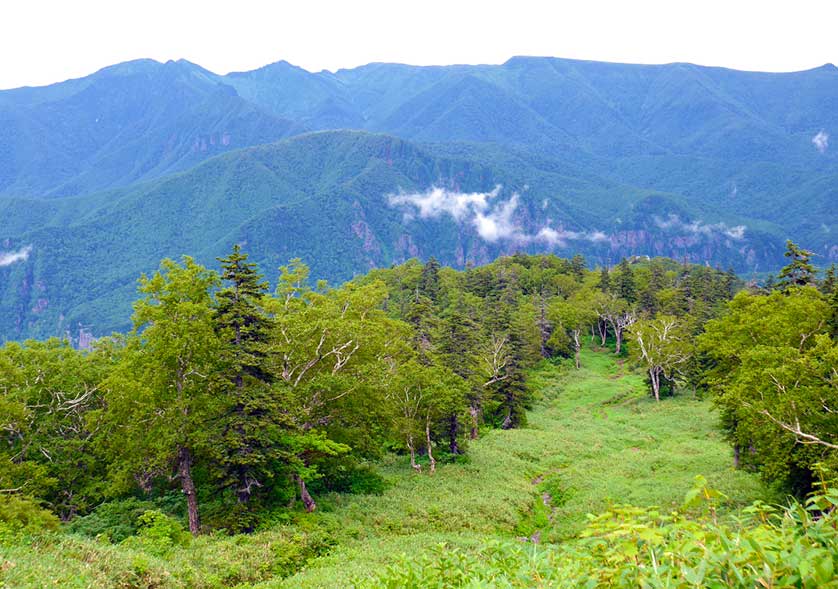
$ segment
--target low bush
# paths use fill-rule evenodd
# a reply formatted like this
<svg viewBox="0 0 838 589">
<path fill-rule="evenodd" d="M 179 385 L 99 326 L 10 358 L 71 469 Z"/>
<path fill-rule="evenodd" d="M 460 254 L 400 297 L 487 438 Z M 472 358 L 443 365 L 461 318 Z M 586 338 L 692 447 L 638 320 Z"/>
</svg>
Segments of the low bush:
<svg viewBox="0 0 838 589">
<path fill-rule="evenodd" d="M 15 495 L 0 495 L 0 542 L 4 537 L 10 538 L 23 534 L 34 534 L 58 529 L 60 523 L 58 518 L 51 512 L 45 509 L 36 501 L 26 497 Z"/>
</svg>

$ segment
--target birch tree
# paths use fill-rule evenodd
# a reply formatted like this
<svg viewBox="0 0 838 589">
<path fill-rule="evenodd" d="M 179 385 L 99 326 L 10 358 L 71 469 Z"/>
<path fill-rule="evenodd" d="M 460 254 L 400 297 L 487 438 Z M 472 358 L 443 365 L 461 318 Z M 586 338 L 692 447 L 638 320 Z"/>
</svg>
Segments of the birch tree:
<svg viewBox="0 0 838 589">
<path fill-rule="evenodd" d="M 99 441 L 109 454 L 115 481 L 125 489 L 163 475 L 179 483 L 186 501 L 190 533 L 197 535 L 201 529 L 198 501 L 198 491 L 193 475 L 196 454 L 206 451 L 209 420 L 219 412 L 219 396 L 215 394 L 216 366 L 220 343 L 214 328 L 211 290 L 219 284 L 218 274 L 208 270 L 185 256 L 181 265 L 168 259 L 161 262 L 161 269 L 151 277 L 142 276 L 139 291 L 146 296 L 135 304 L 134 333 L 123 360 L 105 382 L 105 425 L 99 433 Z"/>
<path fill-rule="evenodd" d="M 582 344 L 582 335 L 597 321 L 597 313 L 592 302 L 592 293 L 585 291 L 565 300 L 558 299 L 552 302 L 550 306 L 549 317 L 551 321 L 565 331 L 570 337 L 573 343 L 575 365 L 578 370 L 581 366 L 580 356 Z"/>
<path fill-rule="evenodd" d="M 698 341 L 698 348 L 711 362 L 704 374 L 704 382 L 713 394 L 734 452 L 735 461 L 758 468 L 767 480 L 782 481 L 800 493 L 806 493 L 819 463 L 836 464 L 838 440 L 838 346 L 829 335 L 828 321 L 831 311 L 828 302 L 814 287 L 789 287 L 785 293 L 775 291 L 768 295 L 738 294 L 728 305 L 728 314 L 708 323 Z"/>
<path fill-rule="evenodd" d="M 656 401 L 660 400 L 661 377 L 673 380 L 679 374 L 691 356 L 691 347 L 682 324 L 676 317 L 663 315 L 653 319 L 639 320 L 632 325 L 629 332 L 632 344 L 631 353 L 634 359 L 643 365 L 649 376 L 653 395 Z"/>
</svg>

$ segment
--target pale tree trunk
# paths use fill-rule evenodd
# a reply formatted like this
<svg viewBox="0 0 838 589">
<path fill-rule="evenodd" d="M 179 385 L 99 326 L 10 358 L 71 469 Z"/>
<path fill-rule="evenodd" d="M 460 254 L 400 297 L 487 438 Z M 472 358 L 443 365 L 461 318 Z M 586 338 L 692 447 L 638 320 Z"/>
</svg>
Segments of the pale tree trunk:
<svg viewBox="0 0 838 589">
<path fill-rule="evenodd" d="M 410 459 L 411 467 L 418 472 L 421 472 L 421 465 L 416 463 L 416 459 L 415 446 L 413 440 L 413 436 L 411 432 L 407 436 L 407 444 L 410 454 Z"/>
<path fill-rule="evenodd" d="M 506 430 L 507 429 L 511 429 L 512 425 L 511 410 L 512 412 L 511 407 L 507 407 L 507 413 L 502 423 L 501 428 L 502 429 Z"/>
<path fill-rule="evenodd" d="M 540 352 L 542 357 L 546 358 L 548 356 L 546 344 L 549 339 L 549 323 L 546 317 L 546 302 L 542 288 L 540 308 L 540 316 L 538 324 L 540 335 Z"/>
<path fill-rule="evenodd" d="M 196 488 L 191 474 L 192 460 L 190 449 L 181 446 L 178 451 L 177 464 L 177 471 L 181 481 L 182 492 L 185 494 L 187 502 L 189 530 L 193 535 L 197 536 L 200 532 L 200 523 L 197 499 Z"/>
<path fill-rule="evenodd" d="M 469 408 L 471 419 L 470 439 L 475 440 L 477 439 L 479 434 L 478 421 L 479 411 L 478 407 L 473 404 Z"/>
<path fill-rule="evenodd" d="M 429 414 L 426 417 L 426 426 L 425 430 L 426 436 L 427 453 L 429 460 L 430 464 L 429 469 L 432 475 L 435 471 L 435 466 L 436 462 L 434 457 L 432 453 L 432 445 L 430 433 L 430 419 Z"/>
<path fill-rule="evenodd" d="M 616 326 L 615 331 L 616 346 L 615 349 L 615 355 L 619 355 L 621 351 L 622 340 L 623 332 L 622 328 Z"/>
<path fill-rule="evenodd" d="M 607 341 L 607 331 L 608 329 L 606 321 L 600 319 L 597 323 L 598 328 L 601 342 L 601 346 L 605 346 Z"/>
<path fill-rule="evenodd" d="M 659 370 L 655 368 L 651 368 L 649 371 L 650 378 L 655 399 L 659 402 L 660 398 L 660 374 Z"/>
<path fill-rule="evenodd" d="M 314 500 L 308 491 L 305 483 L 303 479 L 298 474 L 294 474 L 294 478 L 298 484 L 300 492 L 301 500 L 303 501 L 306 511 L 310 513 L 316 510 L 316 504 Z"/>
<path fill-rule="evenodd" d="M 581 367 L 580 357 L 581 345 L 580 336 L 581 338 L 581 330 L 573 330 L 573 337 L 575 349 L 575 364 L 577 370 Z"/>
</svg>

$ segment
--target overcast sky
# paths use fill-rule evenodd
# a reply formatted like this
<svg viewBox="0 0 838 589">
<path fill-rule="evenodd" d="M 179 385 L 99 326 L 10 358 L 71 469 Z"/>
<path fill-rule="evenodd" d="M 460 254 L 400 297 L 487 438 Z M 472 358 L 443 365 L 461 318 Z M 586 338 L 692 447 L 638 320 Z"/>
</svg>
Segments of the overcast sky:
<svg viewBox="0 0 838 589">
<path fill-rule="evenodd" d="M 0 88 L 46 84 L 85 75 L 113 63 L 144 57 L 161 60 L 185 58 L 218 73 L 252 69 L 283 59 L 312 71 L 352 67 L 377 60 L 415 64 L 501 63 L 514 55 L 546 55 L 571 58 L 639 63 L 687 62 L 761 71 L 792 71 L 838 62 L 838 3 L 834 0 L 700 0 L 610 0 L 515 0 L 500 2 L 465 0 L 348 0 L 328 2 L 316 0 L 49 0 L 0 0 Z"/>
</svg>

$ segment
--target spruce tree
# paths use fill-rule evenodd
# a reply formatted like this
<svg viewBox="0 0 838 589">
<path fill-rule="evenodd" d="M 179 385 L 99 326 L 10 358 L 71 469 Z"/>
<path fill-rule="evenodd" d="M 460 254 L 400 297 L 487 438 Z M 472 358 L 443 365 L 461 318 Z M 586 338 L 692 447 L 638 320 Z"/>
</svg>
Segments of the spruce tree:
<svg viewBox="0 0 838 589">
<path fill-rule="evenodd" d="M 657 293 L 664 287 L 664 277 L 662 268 L 654 262 L 651 267 L 649 282 L 643 290 L 640 297 L 640 308 L 650 316 L 654 316 L 657 312 L 658 308 L 657 297 Z"/>
<path fill-rule="evenodd" d="M 580 283 L 584 278 L 584 274 L 586 266 L 586 262 L 584 257 L 580 254 L 575 254 L 570 262 L 570 269 Z"/>
<path fill-rule="evenodd" d="M 438 360 L 444 367 L 449 369 L 466 384 L 466 401 L 471 406 L 479 405 L 480 383 L 476 383 L 477 361 L 473 353 L 478 341 L 478 324 L 472 317 L 461 293 L 455 304 L 449 307 L 439 323 L 436 348 Z M 460 422 L 461 407 L 454 406 L 446 416 L 446 431 L 449 443 L 449 453 L 454 454 L 461 454 L 459 438 L 463 428 Z"/>
<path fill-rule="evenodd" d="M 828 297 L 838 288 L 838 268 L 834 262 L 826 271 L 824 278 L 820 285 L 820 289 L 823 294 Z"/>
<path fill-rule="evenodd" d="M 611 282 L 609 272 L 607 266 L 602 266 L 600 272 L 600 277 L 597 286 L 603 293 L 609 293 L 611 288 Z"/>
<path fill-rule="evenodd" d="M 228 409 L 221 425 L 220 459 L 225 486 L 234 488 L 238 504 L 247 504 L 256 489 L 264 486 L 274 475 L 274 462 L 279 456 L 278 440 L 283 420 L 283 413 L 270 389 L 273 379 L 266 365 L 270 333 L 272 322 L 262 305 L 268 286 L 259 273 L 255 264 L 247 261 L 248 256 L 236 244 L 231 254 L 219 260 L 222 267 L 222 278 L 227 284 L 216 296 L 215 322 L 216 328 L 224 342 L 222 361 L 228 381 L 224 391 Z"/>
<path fill-rule="evenodd" d="M 623 258 L 619 265 L 619 273 L 616 282 L 616 295 L 630 303 L 636 302 L 636 285 L 634 275 L 627 259 Z"/>
<path fill-rule="evenodd" d="M 812 252 L 801 248 L 790 240 L 787 240 L 785 256 L 790 260 L 788 264 L 782 268 L 779 274 L 779 283 L 782 290 L 787 291 L 790 287 L 797 286 L 807 286 L 815 283 L 815 270 L 810 260 Z"/>
<path fill-rule="evenodd" d="M 419 289 L 420 293 L 428 298 L 434 303 L 438 303 L 440 295 L 440 286 L 439 275 L 440 263 L 432 256 L 424 266 L 421 273 L 419 283 Z"/>
</svg>

